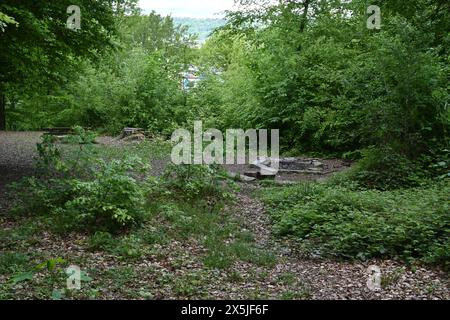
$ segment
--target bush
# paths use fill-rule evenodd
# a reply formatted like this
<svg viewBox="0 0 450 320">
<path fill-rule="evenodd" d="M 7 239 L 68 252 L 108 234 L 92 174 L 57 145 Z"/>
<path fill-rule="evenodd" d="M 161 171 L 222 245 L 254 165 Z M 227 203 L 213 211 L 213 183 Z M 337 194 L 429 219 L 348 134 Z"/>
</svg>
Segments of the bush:
<svg viewBox="0 0 450 320">
<path fill-rule="evenodd" d="M 85 130 L 85 129 L 79 126 L 76 126 L 72 128 L 73 132 L 73 134 L 69 135 L 65 138 L 64 142 L 69 143 L 82 145 L 91 144 L 95 143 L 96 136 L 97 136 L 95 132 Z"/>
<path fill-rule="evenodd" d="M 63 164 L 61 158 L 61 152 L 59 148 L 55 145 L 56 139 L 53 135 L 42 135 L 42 142 L 37 144 L 37 149 L 39 157 L 37 163 L 37 167 L 39 171 L 43 174 L 47 174 L 51 172 L 63 170 Z"/>
<path fill-rule="evenodd" d="M 164 187 L 176 193 L 177 195 L 189 200 L 204 199 L 214 197 L 222 199 L 228 195 L 224 191 L 224 189 L 221 180 L 227 180 L 226 174 L 221 171 L 218 166 L 198 165 L 172 165 L 174 164 L 168 166 L 162 178 Z"/>
<path fill-rule="evenodd" d="M 363 152 L 363 159 L 359 162 L 354 171 L 353 179 L 363 187 L 384 190 L 396 189 L 403 187 L 417 187 L 423 181 L 427 174 L 422 168 L 421 163 L 412 161 L 388 147 L 382 148 L 369 148 Z"/>
<path fill-rule="evenodd" d="M 60 231 L 75 229 L 116 230 L 140 222 L 144 214 L 144 206 L 146 202 L 146 193 L 149 188 L 148 181 L 140 178 L 146 174 L 148 167 L 143 164 L 139 157 L 126 157 L 122 160 L 116 160 L 106 161 L 96 158 L 82 147 L 83 143 L 91 143 L 84 131 L 79 135 L 73 135 L 73 142 L 81 145 L 79 151 L 84 159 L 80 162 L 81 157 L 77 154 L 75 162 L 71 159 L 63 160 L 60 151 L 50 136 L 44 136 L 43 141 L 38 147 L 40 156 L 39 163 L 43 173 L 55 177 L 51 179 L 37 178 L 30 178 L 13 188 L 26 195 L 20 200 L 25 207 L 20 209 L 24 211 L 50 215 L 55 220 L 53 226 Z"/>
<path fill-rule="evenodd" d="M 320 184 L 304 184 L 287 188 L 269 189 L 263 193 L 263 197 L 269 208 L 278 235 L 285 236 L 289 235 L 301 240 L 307 250 L 326 256 L 349 258 L 400 257 L 406 260 L 420 260 L 427 263 L 440 264 L 450 268 L 449 252 L 450 230 L 450 204 L 448 200 L 450 185 L 447 180 L 428 187 L 407 190 L 387 191 L 353 191 L 343 187 Z"/>
<path fill-rule="evenodd" d="M 83 181 L 75 179 L 70 181 L 70 199 L 60 208 L 55 209 L 54 214 L 66 214 L 73 215 L 76 220 L 87 224 L 104 225 L 111 229 L 117 227 L 129 225 L 138 221 L 142 218 L 145 201 L 145 191 L 144 184 L 140 184 L 136 179 L 130 175 L 130 171 L 138 169 L 142 164 L 139 159 L 131 158 L 124 161 L 114 160 L 109 163 L 103 161 L 99 161 L 100 166 L 93 180 L 89 181 Z"/>
</svg>

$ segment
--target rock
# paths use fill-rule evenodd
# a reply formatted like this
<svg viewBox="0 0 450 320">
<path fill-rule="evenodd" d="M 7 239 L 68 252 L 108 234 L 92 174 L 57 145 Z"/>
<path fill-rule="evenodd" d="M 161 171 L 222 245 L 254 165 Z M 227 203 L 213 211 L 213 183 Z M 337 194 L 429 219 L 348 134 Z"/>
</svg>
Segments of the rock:
<svg viewBox="0 0 450 320">
<path fill-rule="evenodd" d="M 256 178 L 255 177 L 251 177 L 244 175 L 240 175 L 240 180 L 243 182 L 252 182 L 256 181 Z"/>
<path fill-rule="evenodd" d="M 244 175 L 232 172 L 228 172 L 228 176 L 233 179 L 239 180 L 242 182 L 243 182 L 247 183 L 256 181 L 256 177 L 252 177 L 244 174 Z"/>
<path fill-rule="evenodd" d="M 250 167 L 254 169 L 258 169 L 262 167 L 260 166 L 269 166 L 271 163 L 271 159 L 266 157 L 259 157 L 258 159 L 251 164 L 250 163 Z"/>
<path fill-rule="evenodd" d="M 228 177 L 232 179 L 239 180 L 239 181 L 247 183 L 256 181 L 256 177 L 252 177 L 245 175 L 240 174 L 233 172 L 228 172 Z"/>
<path fill-rule="evenodd" d="M 319 167 L 314 167 L 312 168 L 308 168 L 310 169 L 306 170 L 308 173 L 318 174 L 322 173 L 322 169 Z"/>
<path fill-rule="evenodd" d="M 311 257 L 314 259 L 318 259 L 322 258 L 322 252 L 319 250 L 315 250 L 311 253 Z"/>
<path fill-rule="evenodd" d="M 314 160 L 313 159 L 312 164 L 315 168 L 323 168 L 324 166 L 324 164 L 317 160 Z"/>
<path fill-rule="evenodd" d="M 275 177 L 277 175 L 278 171 L 279 170 L 269 167 L 264 166 L 260 168 L 261 177 L 262 176 L 271 176 Z"/>
<path fill-rule="evenodd" d="M 260 174 L 260 172 L 255 170 L 251 170 L 253 171 L 246 171 L 244 174 L 245 176 L 255 178 L 259 178 Z"/>
<path fill-rule="evenodd" d="M 68 135 L 54 135 L 53 138 L 54 136 L 54 141 L 58 143 L 58 142 L 61 143 L 66 143 L 67 141 L 67 139 Z"/>
</svg>

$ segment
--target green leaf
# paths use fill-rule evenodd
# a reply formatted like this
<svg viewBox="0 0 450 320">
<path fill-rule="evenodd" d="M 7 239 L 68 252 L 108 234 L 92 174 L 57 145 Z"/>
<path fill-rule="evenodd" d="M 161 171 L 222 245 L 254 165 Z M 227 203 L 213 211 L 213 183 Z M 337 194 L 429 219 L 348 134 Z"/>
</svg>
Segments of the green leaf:
<svg viewBox="0 0 450 320">
<path fill-rule="evenodd" d="M 59 264 L 65 263 L 65 260 L 59 257 L 55 259 L 51 259 L 47 261 L 47 268 L 49 271 L 53 271 L 58 263 Z"/>
<path fill-rule="evenodd" d="M 59 257 L 58 258 L 52 259 L 50 259 L 41 263 L 37 265 L 36 265 L 34 269 L 37 271 L 39 271 L 45 268 L 47 268 L 48 271 L 53 271 L 55 268 L 57 264 L 62 264 L 66 262 L 65 260 Z"/>
<path fill-rule="evenodd" d="M 85 272 L 81 271 L 81 278 L 80 276 L 81 281 L 84 281 L 89 282 L 93 280 L 90 276 L 88 276 Z"/>
<path fill-rule="evenodd" d="M 15 284 L 26 281 L 31 280 L 33 279 L 34 273 L 32 272 L 26 272 L 19 274 L 15 276 L 10 280 Z"/>
</svg>

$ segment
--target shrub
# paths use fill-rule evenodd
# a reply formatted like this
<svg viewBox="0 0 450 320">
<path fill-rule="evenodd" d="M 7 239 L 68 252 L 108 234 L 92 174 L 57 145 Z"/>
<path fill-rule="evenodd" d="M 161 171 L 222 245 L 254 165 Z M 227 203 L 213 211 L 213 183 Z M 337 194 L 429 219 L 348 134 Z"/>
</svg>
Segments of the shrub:
<svg viewBox="0 0 450 320">
<path fill-rule="evenodd" d="M 199 165 L 172 165 L 174 164 L 168 166 L 162 178 L 164 187 L 173 191 L 184 198 L 191 200 L 215 197 L 220 199 L 225 197 L 229 194 L 224 193 L 223 186 L 221 180 L 227 179 L 225 174 L 217 166 Z"/>
<path fill-rule="evenodd" d="M 440 264 L 450 268 L 448 252 L 450 237 L 450 204 L 448 200 L 450 185 L 447 180 L 428 187 L 407 190 L 385 191 L 353 191 L 343 187 L 320 184 L 304 184 L 287 188 L 269 189 L 262 194 L 269 207 L 277 235 L 284 236 L 290 235 L 302 241 L 306 249 L 323 255 L 347 258 L 400 257 L 406 260 L 419 260 L 430 263 Z"/>
<path fill-rule="evenodd" d="M 37 163 L 37 167 L 42 174 L 48 173 L 52 171 L 59 171 L 63 169 L 63 164 L 61 158 L 61 152 L 59 148 L 55 145 L 56 139 L 53 135 L 42 135 L 42 142 L 37 144 L 37 149 L 39 157 Z"/>
<path fill-rule="evenodd" d="M 72 128 L 73 134 L 67 136 L 64 140 L 64 142 L 74 144 L 84 145 L 91 144 L 95 143 L 96 136 L 97 136 L 95 132 L 89 131 L 79 126 L 76 126 Z"/>
<path fill-rule="evenodd" d="M 135 259 L 139 259 L 144 253 L 142 246 L 142 240 L 138 237 L 134 235 L 130 235 L 130 236 L 125 237 L 119 242 L 117 246 L 113 251 L 114 253 L 118 255 L 123 259 L 127 259 L 131 260 Z"/>
<path fill-rule="evenodd" d="M 70 199 L 66 201 L 63 207 L 54 210 L 54 214 L 68 214 L 73 215 L 76 220 L 88 224 L 105 225 L 110 229 L 131 224 L 141 219 L 145 202 L 145 191 L 144 184 L 139 183 L 136 178 L 130 175 L 130 171 L 137 170 L 139 166 L 143 166 L 139 159 L 131 158 L 124 161 L 114 160 L 109 163 L 103 161 L 99 161 L 99 168 L 93 180 L 85 181 L 74 179 L 70 181 Z"/>
<path fill-rule="evenodd" d="M 363 152 L 363 158 L 358 164 L 355 169 L 353 177 L 355 181 L 359 183 L 362 187 L 384 190 L 395 189 L 403 187 L 418 187 L 427 175 L 422 169 L 420 163 L 411 161 L 406 157 L 397 153 L 389 147 L 383 148 L 369 148 Z"/>
<path fill-rule="evenodd" d="M 36 178 L 30 178 L 21 184 L 15 186 L 16 189 L 27 195 L 21 200 L 25 207 L 23 211 L 47 214 L 54 218 L 54 227 L 60 231 L 75 229 L 115 230 L 140 222 L 143 217 L 147 191 L 149 184 L 140 178 L 146 174 L 148 167 L 137 157 L 126 157 L 122 160 L 105 161 L 101 159 L 97 159 L 88 151 L 91 149 L 83 149 L 82 143 L 90 143 L 90 139 L 83 137 L 84 133 L 80 131 L 81 136 L 75 140 L 80 146 L 81 157 L 75 156 L 76 160 L 71 159 L 63 160 L 60 151 L 55 145 L 53 139 L 48 136 L 44 136 L 42 144 L 38 145 L 40 156 L 39 162 L 47 174 L 52 174 L 54 178 L 50 179 Z M 79 161 L 82 156 L 84 161 Z M 23 192 L 24 187 L 27 191 Z"/>
</svg>

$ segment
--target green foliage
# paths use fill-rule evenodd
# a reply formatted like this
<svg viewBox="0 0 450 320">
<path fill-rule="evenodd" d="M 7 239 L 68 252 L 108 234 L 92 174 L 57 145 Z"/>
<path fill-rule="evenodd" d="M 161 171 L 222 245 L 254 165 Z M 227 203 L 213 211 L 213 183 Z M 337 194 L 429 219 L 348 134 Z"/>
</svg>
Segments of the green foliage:
<svg viewBox="0 0 450 320">
<path fill-rule="evenodd" d="M 228 194 L 223 192 L 223 184 L 227 177 L 226 173 L 219 166 L 199 165 L 174 165 L 172 164 L 167 167 L 163 176 L 163 184 L 170 190 L 174 190 L 178 194 L 189 200 L 204 199 L 213 199 L 217 200 L 226 198 Z"/>
<path fill-rule="evenodd" d="M 133 260 L 138 259 L 144 254 L 143 248 L 145 244 L 142 238 L 135 234 L 129 235 L 127 236 L 114 238 L 111 234 L 107 232 L 97 231 L 89 238 L 88 242 L 88 246 L 89 250 L 94 251 L 102 251 L 107 252 L 125 260 Z"/>
<path fill-rule="evenodd" d="M 0 55 L 0 96 L 3 100 L 5 94 L 14 98 L 17 94 L 23 97 L 26 93 L 43 92 L 52 89 L 72 78 L 76 74 L 80 60 L 90 58 L 94 59 L 98 57 L 99 53 L 104 52 L 113 47 L 111 39 L 116 29 L 113 10 L 111 1 L 102 1 L 78 0 L 71 4 L 80 6 L 83 21 L 81 30 L 75 31 L 68 29 L 66 23 L 68 18 L 67 9 L 70 4 L 65 1 L 41 1 L 33 2 L 4 0 L 0 5 L 0 41 L 2 48 Z M 0 105 L 0 125 L 3 131 L 4 118 L 3 105 Z M 125 1 L 119 0 L 116 4 L 121 4 Z"/>
<path fill-rule="evenodd" d="M 388 147 L 378 149 L 368 149 L 363 154 L 363 158 L 354 169 L 354 173 L 351 178 L 355 181 L 359 183 L 361 187 L 372 188 L 383 190 L 396 189 L 402 187 L 416 187 L 422 183 L 427 174 L 421 167 L 420 163 L 411 161 L 406 157 L 397 153 Z"/>
<path fill-rule="evenodd" d="M 185 28 L 174 26 L 172 18 L 168 17 L 164 18 L 152 13 L 145 16 L 133 15 L 117 18 L 120 50 L 105 53 L 101 58 L 95 61 L 84 59 L 78 63 L 76 72 L 58 87 L 51 90 L 39 90 L 23 93 L 12 87 L 9 94 L 11 98 L 8 110 L 10 118 L 10 127 L 21 130 L 32 130 L 54 126 L 71 127 L 75 125 L 100 129 L 116 134 L 124 127 L 137 127 L 144 128 L 153 132 L 168 135 L 177 127 L 184 122 L 189 111 L 185 106 L 185 97 L 180 86 L 181 78 L 180 73 L 186 70 L 193 58 L 192 39 L 187 34 Z"/>
<path fill-rule="evenodd" d="M 115 254 L 119 255 L 122 259 L 131 260 L 139 259 L 144 253 L 142 249 L 142 240 L 138 237 L 134 235 L 130 235 L 122 239 L 121 240 L 113 251 Z"/>
<path fill-rule="evenodd" d="M 28 281 L 32 280 L 34 275 L 33 272 L 24 272 L 17 275 L 10 279 L 13 284 L 21 283 L 20 282 Z"/>
<path fill-rule="evenodd" d="M 176 279 L 175 280 L 173 285 L 175 293 L 180 296 L 187 297 L 191 297 L 205 291 L 205 281 L 200 273 L 196 273 L 192 272 L 182 276 Z"/>
<path fill-rule="evenodd" d="M 1 12 L 0 13 L 0 31 L 3 32 L 4 32 L 8 24 L 17 25 L 18 23 L 11 17 Z"/>
<path fill-rule="evenodd" d="M 34 266 L 32 270 L 20 273 L 13 276 L 10 281 L 14 284 L 21 282 L 33 280 L 34 275 L 44 270 L 51 272 L 55 271 L 58 265 L 65 264 L 66 262 L 65 260 L 59 257 L 57 258 L 53 258 L 45 261 Z"/>
<path fill-rule="evenodd" d="M 28 190 L 26 199 L 22 199 L 26 207 L 21 211 L 35 211 L 52 216 L 59 222 L 57 226 L 63 229 L 77 229 L 104 228 L 108 230 L 113 230 L 138 223 L 143 219 L 146 194 L 149 186 L 147 181 L 142 178 L 149 168 L 137 157 L 129 157 L 119 160 L 106 161 L 102 159 L 98 159 L 89 154 L 83 165 L 89 168 L 79 168 L 79 161 L 63 160 L 59 149 L 53 142 L 51 136 L 43 136 L 43 143 L 38 145 L 40 156 L 39 163 L 44 166 L 47 173 L 53 173 L 56 178 L 48 179 L 28 178 L 24 184 L 14 187 Z M 73 136 L 73 141 L 77 142 L 81 148 L 89 140 L 83 131 L 81 136 Z M 72 173 L 75 169 L 86 174 L 80 177 L 74 177 Z"/>
<path fill-rule="evenodd" d="M 89 238 L 88 243 L 88 248 L 93 251 L 104 250 L 106 251 L 114 246 L 114 240 L 111 234 L 107 232 L 97 231 Z"/>
<path fill-rule="evenodd" d="M 320 184 L 303 184 L 285 188 L 269 189 L 263 193 L 263 198 L 268 205 L 277 235 L 284 236 L 290 235 L 301 241 L 308 250 L 321 255 L 357 259 L 364 259 L 376 257 L 400 257 L 410 261 L 416 259 L 426 263 L 439 264 L 449 268 L 448 248 L 450 237 L 450 209 L 448 199 L 450 184 L 446 181 L 427 187 L 394 191 L 353 191 L 343 187 Z"/>
<path fill-rule="evenodd" d="M 35 130 L 53 126 L 74 127 L 74 133 L 58 144 L 53 136 L 45 136 L 38 146 L 38 174 L 15 187 L 19 196 L 18 209 L 32 216 L 33 228 L 0 235 L 9 251 L 35 230 L 43 224 L 52 231 L 91 231 L 86 247 L 93 251 L 105 251 L 121 260 L 138 260 L 150 253 L 168 256 L 158 245 L 172 239 L 190 246 L 190 241 L 206 249 L 201 260 L 207 268 L 227 269 L 239 260 L 259 266 L 272 267 L 277 262 L 274 254 L 257 246 L 250 234 L 241 231 L 241 224 L 220 210 L 230 197 L 227 177 L 215 166 L 169 166 L 162 177 L 148 179 L 149 172 L 141 159 L 153 156 L 164 159 L 171 144 L 114 147 L 94 146 L 95 134 L 82 128 L 87 127 L 115 134 L 125 127 L 141 127 L 159 136 L 169 136 L 174 129 L 200 119 L 209 127 L 281 129 L 282 148 L 290 154 L 317 153 L 361 160 L 353 170 L 327 184 L 308 184 L 271 188 L 263 192 L 278 235 L 293 237 L 306 250 L 317 256 L 356 259 L 395 257 L 449 267 L 450 122 L 448 85 L 449 5 L 440 0 L 418 0 L 404 7 L 404 1 L 374 1 L 382 7 L 383 23 L 381 31 L 369 31 L 366 27 L 365 1 L 280 1 L 272 4 L 255 0 L 239 1 L 242 10 L 228 14 L 228 23 L 214 33 L 201 49 L 194 48 L 196 38 L 182 25 L 193 22 L 154 14 L 140 15 L 136 0 L 106 1 L 74 1 L 83 11 L 82 30 L 74 33 L 65 27 L 67 2 L 59 1 L 38 1 L 34 5 L 7 0 L 0 4 L 0 119 L 3 112 L 3 97 L 5 93 L 9 129 Z M 42 270 L 56 271 L 61 260 L 51 259 L 27 271 L 29 256 L 7 252 L 0 256 L 0 274 L 14 274 L 13 283 L 32 280 L 35 272 Z M 172 284 L 175 295 L 190 297 L 205 290 L 202 275 L 192 273 L 176 279 L 164 275 L 159 281 Z M 286 299 L 308 298 L 311 294 L 307 286 L 292 283 L 292 277 L 288 275 L 278 279 L 289 289 L 280 296 Z M 180 84 L 191 65 L 198 66 L 202 81 L 188 91 L 183 91 Z M 114 274 L 115 286 L 125 286 L 138 275 L 131 267 Z M 396 283 L 400 271 L 383 278 L 383 287 Z M 67 294 L 54 289 L 52 297 L 61 300 Z M 237 282 L 243 279 L 235 274 L 229 277 Z M 174 259 L 173 268 L 183 263 Z"/>
<path fill-rule="evenodd" d="M 368 31 L 365 25 L 366 17 L 364 3 L 355 0 L 347 3 L 310 1 L 309 16 L 315 23 L 304 23 L 302 12 L 304 3 L 295 1 L 264 6 L 256 1 L 246 1 L 241 12 L 230 13 L 228 25 L 208 40 L 200 52 L 200 60 L 205 70 L 216 69 L 193 93 L 188 101 L 207 122 L 222 129 L 234 127 L 249 128 L 280 128 L 281 143 L 287 152 L 318 152 L 335 155 L 351 155 L 360 150 L 370 149 L 359 177 L 366 184 L 384 188 L 414 185 L 426 169 L 432 176 L 437 173 L 427 165 L 440 163 L 437 152 L 448 147 L 450 128 L 448 84 L 448 57 L 443 53 L 446 41 L 442 33 L 448 23 L 448 14 L 439 15 L 439 21 L 432 22 L 434 9 L 448 6 L 437 1 L 420 1 L 407 13 L 386 3 L 380 4 L 383 12 L 383 28 L 379 31 Z M 374 153 L 390 152 L 378 164 L 388 162 L 397 172 L 390 176 L 386 171 L 379 173 L 373 158 Z M 383 185 L 384 176 L 390 180 Z M 417 172 L 411 175 L 410 168 Z"/>
<path fill-rule="evenodd" d="M 28 261 L 29 259 L 25 254 L 13 252 L 3 252 L 0 256 L 0 274 L 2 275 L 15 273 L 24 269 L 28 265 Z"/>
<path fill-rule="evenodd" d="M 61 154 L 60 150 L 55 143 L 56 139 L 53 135 L 42 135 L 42 142 L 37 144 L 37 149 L 39 156 L 37 165 L 38 169 L 39 169 L 45 173 L 52 171 L 58 171 L 63 169 L 63 164 L 61 160 Z"/>
<path fill-rule="evenodd" d="M 73 180 L 69 182 L 69 190 L 70 198 L 65 202 L 61 208 L 54 209 L 53 213 L 57 215 L 68 215 L 73 216 L 76 223 L 104 225 L 111 229 L 118 226 L 126 226 L 137 222 L 142 219 L 145 196 L 143 185 L 139 184 L 135 178 L 129 175 L 129 171 L 137 169 L 142 166 L 140 159 L 131 159 L 124 161 L 113 161 L 110 163 L 100 162 L 98 170 L 91 181 L 85 181 Z"/>
<path fill-rule="evenodd" d="M 82 145 L 87 145 L 95 143 L 96 136 L 97 136 L 95 132 L 87 130 L 79 126 L 76 126 L 72 128 L 73 133 L 67 136 L 63 141 L 66 143 Z"/>
</svg>

